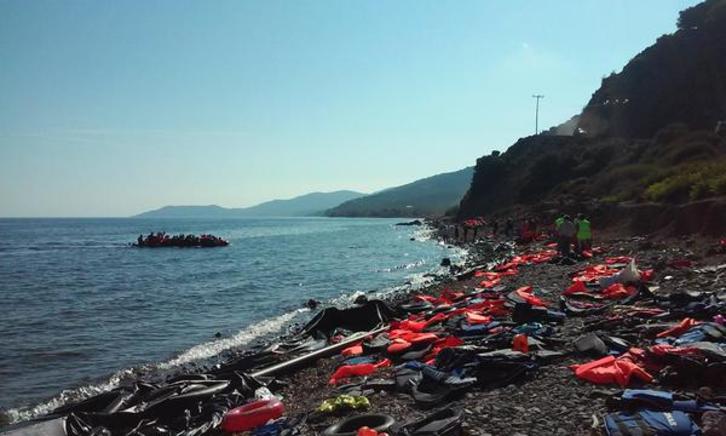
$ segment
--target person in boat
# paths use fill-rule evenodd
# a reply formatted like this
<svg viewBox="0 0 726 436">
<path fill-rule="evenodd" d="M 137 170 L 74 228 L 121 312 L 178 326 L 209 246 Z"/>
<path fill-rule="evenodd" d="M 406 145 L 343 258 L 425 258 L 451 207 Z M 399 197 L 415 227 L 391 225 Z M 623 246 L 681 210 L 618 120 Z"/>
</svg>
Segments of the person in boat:
<svg viewBox="0 0 726 436">
<path fill-rule="evenodd" d="M 142 246 L 144 242 L 143 236 L 144 235 L 140 234 L 137 239 L 137 244 L 138 246 Z"/>
</svg>

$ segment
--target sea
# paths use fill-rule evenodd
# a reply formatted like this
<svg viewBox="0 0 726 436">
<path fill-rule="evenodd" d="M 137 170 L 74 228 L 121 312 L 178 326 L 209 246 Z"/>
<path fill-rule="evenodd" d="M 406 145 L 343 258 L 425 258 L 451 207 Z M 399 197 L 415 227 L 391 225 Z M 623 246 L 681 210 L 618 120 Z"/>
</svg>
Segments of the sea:
<svg viewBox="0 0 726 436">
<path fill-rule="evenodd" d="M 363 293 L 370 298 L 425 285 L 433 273 L 442 273 L 441 258 L 464 259 L 466 251 L 434 241 L 428 227 L 396 225 L 396 219 L 311 218 L 168 219 L 121 218 L 117 219 L 0 219 L 0 410 L 6 422 L 18 422 L 42 415 L 68 402 L 80 400 L 112 388 L 140 370 L 169 369 L 217 358 L 226 351 L 273 338 L 304 323 L 315 313 L 304 305 L 310 299 L 345 306 Z M 130 245 L 141 234 L 160 231 L 171 234 L 210 233 L 229 240 L 230 246 L 215 248 L 135 248 Z"/>
</svg>

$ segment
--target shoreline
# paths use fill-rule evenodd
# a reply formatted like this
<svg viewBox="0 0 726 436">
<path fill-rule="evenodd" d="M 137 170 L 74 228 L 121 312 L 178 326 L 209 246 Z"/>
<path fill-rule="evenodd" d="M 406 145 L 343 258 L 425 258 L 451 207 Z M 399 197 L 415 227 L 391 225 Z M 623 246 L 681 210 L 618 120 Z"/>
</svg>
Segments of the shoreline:
<svg viewBox="0 0 726 436">
<path fill-rule="evenodd" d="M 86 384 L 66 388 L 51 397 L 39 401 L 29 406 L 22 406 L 0 409 L 0 433 L 16 426 L 42 419 L 52 414 L 56 408 L 64 409 L 73 404 L 135 382 L 144 381 L 163 383 L 164 379 L 199 373 L 200 369 L 213 367 L 221 362 L 233 360 L 237 357 L 260 351 L 294 337 L 293 332 L 300 329 L 321 307 L 352 304 L 357 296 L 374 296 L 393 301 L 398 294 L 418 289 L 437 277 L 435 273 L 440 267 L 436 264 L 431 264 L 431 268 L 424 272 L 414 274 L 422 277 L 425 283 L 417 284 L 409 279 L 381 288 L 351 291 L 318 303 L 318 308 L 309 308 L 304 305 L 273 317 L 254 322 L 236 333 L 192 346 L 159 361 L 151 361 L 137 365 L 122 368 L 106 376 L 102 376 Z M 212 355 L 201 357 L 185 357 L 197 347 L 212 347 L 241 335 L 253 334 L 249 330 L 256 330 L 260 324 L 277 321 L 282 318 L 281 324 L 272 330 L 254 334 L 253 338 L 242 344 L 225 346 Z M 428 236 L 421 238 L 421 232 L 433 234 L 435 228 L 423 226 L 415 229 L 411 236 L 420 242 L 436 244 L 436 239 Z"/>
<path fill-rule="evenodd" d="M 586 362 L 593 359 L 573 353 L 571 343 L 588 330 L 585 323 L 593 318 L 568 316 L 560 327 L 556 340 L 548 344 L 548 349 L 568 351 L 551 362 L 542 363 L 534 375 L 523 380 L 491 389 L 474 388 L 453 396 L 431 408 L 421 407 L 407 394 L 391 393 L 384 390 L 370 393 L 368 397 L 372 405 L 368 412 L 390 414 L 399 424 L 425 418 L 441 407 L 452 407 L 463 412 L 463 435 L 543 435 L 604 434 L 602 417 L 611 410 L 606 405 L 607 398 L 623 390 L 618 385 L 598 385 L 578 380 L 569 366 Z M 663 266 L 663 260 L 681 255 L 694 258 L 694 264 L 701 268 L 726 263 L 726 254 L 709 254 L 713 241 L 701 238 L 683 238 L 654 242 L 645 238 L 633 237 L 611 238 L 601 243 L 611 249 L 601 257 L 634 254 L 645 261 L 642 266 L 655 266 L 659 276 L 669 281 L 666 293 L 676 293 L 680 286 L 691 281 L 692 275 L 687 271 Z M 308 414 L 324 400 L 340 393 L 328 383 L 329 376 L 342 361 L 341 356 L 334 356 L 286 377 L 282 381 L 288 385 L 280 391 L 282 398 L 289 400 L 288 412 Z M 506 284 L 509 289 L 530 285 L 542 290 L 542 299 L 556 304 L 562 292 L 571 284 L 569 274 L 584 264 L 581 260 L 573 265 L 555 265 L 547 263 L 522 267 L 519 274 Z M 470 292 L 481 279 L 471 278 L 466 280 L 435 284 L 420 293 L 437 297 L 443 290 Z M 318 434 L 328 426 L 356 412 L 349 412 L 341 415 L 318 416 L 308 421 L 302 434 Z M 676 387 L 656 380 L 652 383 L 630 385 L 677 392 L 688 397 L 697 397 L 698 385 Z M 396 374 L 388 367 L 370 377 L 390 379 Z M 723 396 L 726 392 L 726 384 L 710 387 L 714 396 Z M 649 343 L 648 339 L 640 337 L 634 347 Z M 536 246 L 528 245 L 517 253 L 528 251 Z M 704 290 L 705 280 L 697 286 Z M 726 370 L 722 379 L 726 383 Z"/>
<path fill-rule="evenodd" d="M 605 398 L 618 390 L 611 386 L 598 386 L 577 380 L 566 366 L 591 360 L 571 353 L 571 343 L 585 330 L 584 317 L 567 317 L 562 325 L 556 326 L 559 342 L 547 342 L 550 349 L 568 352 L 548 363 L 542 363 L 534 375 L 524 380 L 492 389 L 473 388 L 452 397 L 439 406 L 449 405 L 462 410 L 465 434 L 582 434 L 592 431 L 593 418 L 607 413 Z M 287 417 L 298 423 L 301 434 L 314 434 L 356 412 L 324 416 L 312 413 L 323 400 L 339 395 L 340 391 L 329 384 L 330 376 L 343 359 L 339 355 L 319 359 L 307 366 L 267 381 L 273 393 L 280 396 L 287 409 Z M 657 274 L 674 273 L 677 279 L 669 284 L 687 283 L 691 280 L 679 270 L 671 270 L 659 264 L 668 257 L 691 256 L 699 267 L 726 262 L 726 256 L 707 254 L 709 241 L 683 238 L 668 244 L 634 238 L 611 238 L 603 242 L 607 252 L 592 259 L 597 262 L 608 256 L 635 254 L 644 262 L 640 267 L 656 266 Z M 538 295 L 555 308 L 562 292 L 570 283 L 570 273 L 586 264 L 581 261 L 570 265 L 542 264 L 522 266 L 518 275 L 507 280 L 507 289 L 530 285 L 541 291 Z M 369 412 L 390 414 L 399 424 L 429 415 L 433 410 L 419 407 L 408 394 L 382 390 L 367 393 L 371 405 Z M 411 289 L 386 296 L 383 300 L 395 309 L 415 295 L 440 296 L 444 290 L 471 294 L 481 280 L 477 277 L 460 280 L 450 276 L 418 290 Z M 247 345 L 236 353 L 243 361 L 261 350 L 267 364 L 286 360 L 295 353 L 274 354 L 260 345 Z M 480 265 L 483 270 L 487 262 L 493 261 L 493 242 L 471 248 L 467 261 L 468 266 Z M 384 368 L 374 374 L 372 378 L 392 379 L 394 375 L 392 368 Z M 526 246 L 524 251 L 544 249 L 542 242 Z M 291 335 L 276 337 L 278 343 L 289 342 Z M 177 377 L 192 375 L 186 368 L 178 372 Z M 696 391 L 687 389 L 679 392 L 693 395 Z M 245 367 L 244 372 L 252 372 L 254 365 Z M 219 372 L 225 365 L 210 368 Z M 724 393 L 719 386 L 717 393 Z"/>
</svg>

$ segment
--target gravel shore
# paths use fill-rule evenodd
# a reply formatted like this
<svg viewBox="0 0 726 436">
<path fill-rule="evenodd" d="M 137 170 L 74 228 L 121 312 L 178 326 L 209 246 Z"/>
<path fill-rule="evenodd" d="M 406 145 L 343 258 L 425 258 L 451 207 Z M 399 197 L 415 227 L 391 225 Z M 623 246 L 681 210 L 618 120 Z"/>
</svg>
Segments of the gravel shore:
<svg viewBox="0 0 726 436">
<path fill-rule="evenodd" d="M 605 398 L 619 392 L 617 385 L 597 385 L 578 380 L 567 366 L 592 360 L 573 353 L 572 342 L 583 333 L 583 326 L 588 318 L 568 317 L 556 330 L 555 337 L 561 346 L 549 349 L 566 353 L 562 357 L 542 366 L 528 379 L 496 389 L 486 390 L 473 388 L 441 405 L 463 409 L 465 435 L 548 435 L 601 434 L 602 417 L 606 410 Z M 533 286 L 541 297 L 556 309 L 560 295 L 571 283 L 570 275 L 588 263 L 596 263 L 608 256 L 634 256 L 640 269 L 653 268 L 656 272 L 652 284 L 660 286 L 660 292 L 713 291 L 725 286 L 719 273 L 694 274 L 693 269 L 726 263 L 726 255 L 713 252 L 714 241 L 692 238 L 654 241 L 642 238 L 623 238 L 596 242 L 605 252 L 589 260 L 580 260 L 570 265 L 544 263 L 519 267 L 519 275 L 509 278 L 505 283 L 510 290 L 523 286 Z M 300 427 L 302 434 L 317 434 L 329 425 L 355 413 L 351 412 L 329 416 L 310 415 L 323 400 L 341 394 L 328 380 L 343 357 L 318 360 L 313 366 L 279 379 L 286 386 L 276 392 L 283 397 L 289 416 L 307 416 L 307 422 Z M 432 412 L 417 406 L 409 394 L 381 391 L 369 395 L 371 412 L 389 414 L 399 422 L 410 422 Z M 437 297 L 443 290 L 470 292 L 481 282 L 477 277 L 466 280 L 447 280 L 419 292 Z M 491 259 L 491 243 L 470 246 L 472 253 L 469 266 L 481 264 Z M 544 250 L 544 242 L 516 246 L 516 253 Z M 692 267 L 678 269 L 668 266 L 673 259 L 687 259 L 694 263 Z M 392 379 L 390 367 L 370 377 Z M 651 341 L 639 333 L 637 346 L 648 346 Z M 695 395 L 697 387 L 677 391 Z M 657 379 L 647 387 L 656 389 L 661 386 Z M 713 387 L 717 396 L 724 393 L 719 387 Z M 398 298 L 410 299 L 412 295 Z"/>
</svg>

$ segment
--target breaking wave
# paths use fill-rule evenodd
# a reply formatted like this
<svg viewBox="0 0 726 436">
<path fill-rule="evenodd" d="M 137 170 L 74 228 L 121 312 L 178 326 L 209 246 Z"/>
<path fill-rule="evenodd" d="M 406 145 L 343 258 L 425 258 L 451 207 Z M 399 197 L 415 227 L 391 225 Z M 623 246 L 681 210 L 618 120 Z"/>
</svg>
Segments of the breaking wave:
<svg viewBox="0 0 726 436">
<path fill-rule="evenodd" d="M 126 368 L 115 373 L 108 379 L 101 383 L 65 390 L 53 398 L 32 407 L 11 409 L 5 412 L 10 423 L 15 423 L 35 418 L 49 413 L 67 403 L 81 401 L 101 393 L 114 389 L 127 380 L 135 378 L 139 370 L 168 370 L 186 364 L 212 358 L 227 350 L 247 345 L 257 339 L 267 337 L 283 331 L 295 318 L 310 310 L 305 307 L 285 314 L 256 323 L 242 330 L 233 336 L 212 341 L 194 346 L 168 361 L 157 364 L 151 364 L 138 368 Z"/>
<path fill-rule="evenodd" d="M 64 390 L 54 398 L 36 405 L 32 407 L 11 409 L 5 412 L 9 422 L 11 424 L 32 419 L 50 413 L 54 410 L 68 403 L 80 401 L 110 390 L 118 386 L 126 379 L 134 376 L 135 372 L 134 369 L 128 368 L 114 373 L 109 379 L 102 383 L 93 385 L 88 385 L 73 389 Z"/>
</svg>

